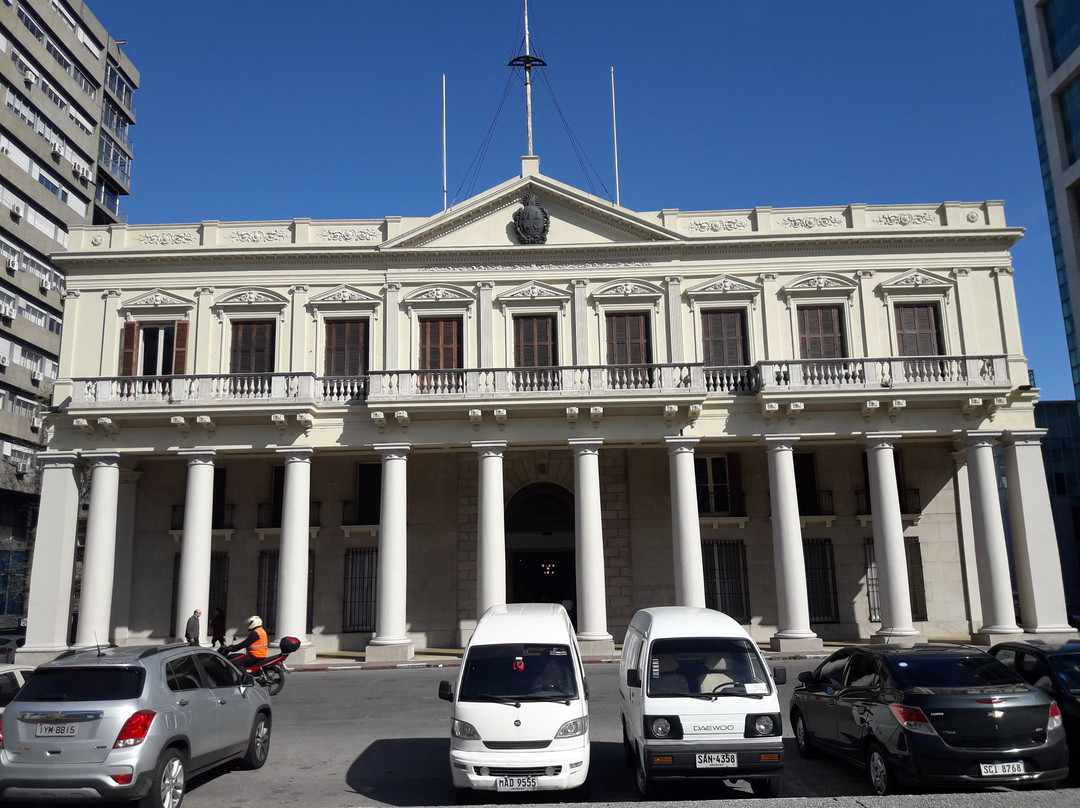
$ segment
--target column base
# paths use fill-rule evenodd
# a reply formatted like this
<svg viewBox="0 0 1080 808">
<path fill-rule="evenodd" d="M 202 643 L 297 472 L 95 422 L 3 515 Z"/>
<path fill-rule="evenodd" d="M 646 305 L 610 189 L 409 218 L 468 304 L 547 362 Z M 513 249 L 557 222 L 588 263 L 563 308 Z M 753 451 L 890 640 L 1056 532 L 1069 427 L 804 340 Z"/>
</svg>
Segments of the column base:
<svg viewBox="0 0 1080 808">
<path fill-rule="evenodd" d="M 611 656 L 615 655 L 615 649 L 613 639 L 610 635 L 606 637 L 596 638 L 597 637 L 583 638 L 579 635 L 578 640 L 579 649 L 583 657 L 588 657 Z"/>
<path fill-rule="evenodd" d="M 1000 642 L 1017 641 L 1023 641 L 1032 637 L 1025 637 L 1023 630 L 1018 629 L 1011 631 L 1004 631 L 990 627 L 971 634 L 971 644 L 979 646 L 991 646 Z"/>
<path fill-rule="evenodd" d="M 298 650 L 290 654 L 286 661 L 286 666 L 291 663 L 298 664 L 310 664 L 315 662 L 317 655 L 316 649 L 314 644 L 308 640 L 304 640 L 301 644 Z"/>
<path fill-rule="evenodd" d="M 870 644 L 903 645 L 924 644 L 929 641 L 925 636 L 916 631 L 909 634 L 884 633 L 880 631 L 870 636 Z"/>
<path fill-rule="evenodd" d="M 770 651 L 801 653 L 816 653 L 823 652 L 824 648 L 823 641 L 815 635 L 807 637 L 784 637 L 775 634 L 770 640 Z"/>
<path fill-rule="evenodd" d="M 397 662 L 411 660 L 415 655 L 415 644 L 411 641 L 389 644 L 377 644 L 373 641 L 365 647 L 365 662 Z"/>
<path fill-rule="evenodd" d="M 1022 635 L 1014 635 L 1011 639 L 1016 640 L 1052 643 L 1075 641 L 1080 639 L 1080 632 L 1073 628 L 1066 626 L 1058 629 L 1052 628 L 1034 630 L 1026 629 Z"/>
</svg>

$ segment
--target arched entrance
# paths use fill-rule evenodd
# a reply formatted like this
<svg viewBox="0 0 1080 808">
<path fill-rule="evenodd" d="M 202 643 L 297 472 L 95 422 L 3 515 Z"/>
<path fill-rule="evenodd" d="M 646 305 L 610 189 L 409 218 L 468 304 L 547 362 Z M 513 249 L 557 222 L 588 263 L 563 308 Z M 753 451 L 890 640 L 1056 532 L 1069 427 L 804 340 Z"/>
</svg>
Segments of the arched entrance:
<svg viewBox="0 0 1080 808">
<path fill-rule="evenodd" d="M 572 620 L 576 617 L 575 511 L 572 494 L 563 487 L 548 483 L 535 483 L 519 490 L 508 502 L 505 523 L 507 558 L 507 593 L 509 602 L 537 602 L 562 603 L 567 606 Z"/>
</svg>

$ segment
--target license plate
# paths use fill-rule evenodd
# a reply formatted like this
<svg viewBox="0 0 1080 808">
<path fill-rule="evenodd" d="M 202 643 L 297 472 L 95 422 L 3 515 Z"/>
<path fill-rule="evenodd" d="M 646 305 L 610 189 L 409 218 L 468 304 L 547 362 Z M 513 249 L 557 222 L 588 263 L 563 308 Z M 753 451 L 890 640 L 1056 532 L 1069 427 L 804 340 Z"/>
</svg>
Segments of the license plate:
<svg viewBox="0 0 1080 808">
<path fill-rule="evenodd" d="M 78 729 L 78 723 L 38 723 L 36 730 L 36 737 L 69 737 L 76 736 Z"/>
<path fill-rule="evenodd" d="M 710 768 L 733 767 L 737 766 L 737 755 L 734 753 L 696 753 L 696 768 Z"/>
<path fill-rule="evenodd" d="M 980 771 L 982 776 L 1008 775 L 1023 774 L 1025 771 L 1023 762 L 1019 761 L 1013 762 L 989 763 L 980 764 Z"/>
<path fill-rule="evenodd" d="M 495 782 L 496 791 L 531 791 L 536 790 L 538 785 L 536 776 L 506 776 L 497 778 Z"/>
</svg>

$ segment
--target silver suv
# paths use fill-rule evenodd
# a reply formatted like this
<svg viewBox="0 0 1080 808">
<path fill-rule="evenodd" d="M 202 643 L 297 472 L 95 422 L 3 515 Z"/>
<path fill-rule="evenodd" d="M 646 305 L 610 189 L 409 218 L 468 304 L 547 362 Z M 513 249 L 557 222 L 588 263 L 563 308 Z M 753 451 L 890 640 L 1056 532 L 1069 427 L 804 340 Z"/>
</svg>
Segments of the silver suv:
<svg viewBox="0 0 1080 808">
<path fill-rule="evenodd" d="M 248 768 L 259 769 L 267 760 L 272 722 L 270 700 L 265 690 L 220 655 L 207 649 L 185 645 L 118 647 L 69 651 L 39 668 L 4 710 L 0 722 L 0 799 L 59 802 L 79 799 L 140 800 L 140 805 L 158 808 L 179 808 L 189 776 L 237 758 Z"/>
</svg>

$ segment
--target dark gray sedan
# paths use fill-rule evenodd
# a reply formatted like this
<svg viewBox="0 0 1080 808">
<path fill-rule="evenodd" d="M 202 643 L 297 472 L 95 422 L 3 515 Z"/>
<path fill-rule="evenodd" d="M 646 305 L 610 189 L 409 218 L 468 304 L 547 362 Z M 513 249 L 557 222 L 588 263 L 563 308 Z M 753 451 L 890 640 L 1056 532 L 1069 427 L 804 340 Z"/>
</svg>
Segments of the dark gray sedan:
<svg viewBox="0 0 1080 808">
<path fill-rule="evenodd" d="M 912 646 L 883 645 L 844 648 L 834 653 L 813 671 L 801 673 L 791 701 L 790 716 L 799 752 L 808 758 L 821 750 L 866 767 L 874 792 L 885 796 L 908 784 L 926 787 L 978 787 L 1049 783 L 1068 776 L 1068 753 L 1060 708 L 1047 694 L 1031 686 L 983 650 L 962 646 L 928 644 Z"/>
</svg>

